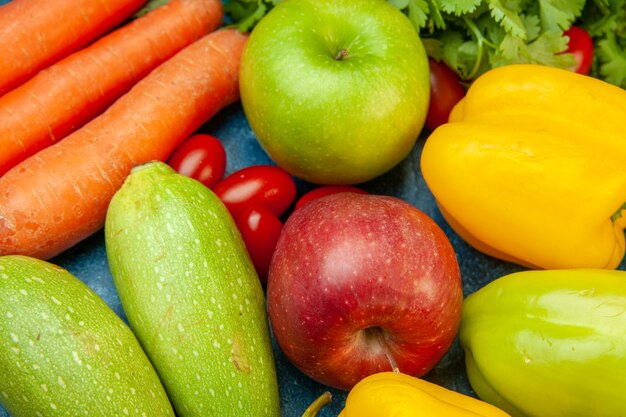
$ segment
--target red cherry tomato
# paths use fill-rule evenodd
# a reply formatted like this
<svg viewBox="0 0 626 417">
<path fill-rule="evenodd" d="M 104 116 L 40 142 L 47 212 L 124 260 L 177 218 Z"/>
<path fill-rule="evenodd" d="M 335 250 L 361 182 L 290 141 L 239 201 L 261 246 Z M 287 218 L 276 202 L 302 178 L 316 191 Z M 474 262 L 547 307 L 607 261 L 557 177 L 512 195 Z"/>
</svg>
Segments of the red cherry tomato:
<svg viewBox="0 0 626 417">
<path fill-rule="evenodd" d="M 267 284 L 267 278 L 272 256 L 282 229 L 283 225 L 276 215 L 270 210 L 264 207 L 256 206 L 250 206 L 243 209 L 236 222 L 255 268 L 262 284 Z"/>
<path fill-rule="evenodd" d="M 167 162 L 171 167 L 181 174 L 195 179 L 199 181 L 209 188 L 213 188 L 223 177 L 226 165 L 226 154 L 222 144 L 216 137 L 206 134 L 197 134 L 191 136 L 181 143 L 173 152 Z"/>
<path fill-rule="evenodd" d="M 295 183 L 291 175 L 281 168 L 269 165 L 254 165 L 237 171 L 228 176 L 214 187 L 214 191 L 227 207 L 234 219 L 238 218 L 243 209 L 250 206 L 261 206 L 269 209 L 278 217 L 294 202 L 296 191 Z"/>
<path fill-rule="evenodd" d="M 466 92 L 457 74 L 444 63 L 429 58 L 430 78 L 430 102 L 428 111 L 425 122 L 425 126 L 432 131 L 437 127 L 447 122 L 450 113 L 453 107 L 464 97 Z"/>
<path fill-rule="evenodd" d="M 564 32 L 564 35 L 569 37 L 567 53 L 568 52 L 573 54 L 577 64 L 571 69 L 580 74 L 586 75 L 589 73 L 593 59 L 594 47 L 592 39 L 587 31 L 577 26 L 573 26 Z"/>
<path fill-rule="evenodd" d="M 336 185 L 334 186 L 322 186 L 314 189 L 302 195 L 296 203 L 295 205 L 295 209 L 299 208 L 310 201 L 328 195 L 343 192 L 353 192 L 361 194 L 367 194 L 367 192 L 363 189 L 348 185 Z"/>
</svg>

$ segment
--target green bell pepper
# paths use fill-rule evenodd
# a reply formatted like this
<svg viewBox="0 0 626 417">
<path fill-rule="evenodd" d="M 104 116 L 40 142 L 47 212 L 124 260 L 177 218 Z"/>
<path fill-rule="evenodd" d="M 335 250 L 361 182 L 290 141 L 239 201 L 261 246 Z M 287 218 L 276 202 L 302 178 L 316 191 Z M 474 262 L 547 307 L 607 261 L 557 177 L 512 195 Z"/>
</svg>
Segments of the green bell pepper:
<svg viewBox="0 0 626 417">
<path fill-rule="evenodd" d="M 495 280 L 467 297 L 464 303 L 459 339 L 465 352 L 466 369 L 471 386 L 480 398 L 506 411 L 513 417 L 626 417 L 626 271 L 577 269 L 572 270 L 539 270 L 514 273 Z"/>
</svg>

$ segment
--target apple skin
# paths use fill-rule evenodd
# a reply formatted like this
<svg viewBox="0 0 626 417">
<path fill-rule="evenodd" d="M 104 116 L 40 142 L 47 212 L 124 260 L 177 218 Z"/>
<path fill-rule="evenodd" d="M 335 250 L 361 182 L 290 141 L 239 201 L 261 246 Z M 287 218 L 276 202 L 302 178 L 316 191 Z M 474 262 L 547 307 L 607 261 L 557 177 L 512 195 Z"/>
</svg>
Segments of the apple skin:
<svg viewBox="0 0 626 417">
<path fill-rule="evenodd" d="M 447 237 L 435 222 L 423 212 L 396 197 L 350 193 L 338 193 L 314 200 L 297 210 L 288 218 L 279 239 L 270 267 L 267 292 L 270 323 L 278 344 L 288 359 L 305 374 L 323 384 L 343 390 L 349 390 L 361 379 L 374 373 L 393 369 L 388 356 L 392 357 L 400 371 L 413 376 L 422 376 L 437 364 L 452 344 L 460 325 L 463 295 L 459 268 L 453 248 Z"/>
<path fill-rule="evenodd" d="M 367 181 L 388 171 L 406 157 L 414 145 L 423 127 L 428 108 L 430 91 L 428 61 L 422 42 L 408 18 L 385 0 L 289 0 L 278 4 L 253 29 L 242 56 L 240 71 L 240 94 L 244 113 L 261 146 L 274 162 L 295 176 L 316 184 L 353 184 Z"/>
</svg>

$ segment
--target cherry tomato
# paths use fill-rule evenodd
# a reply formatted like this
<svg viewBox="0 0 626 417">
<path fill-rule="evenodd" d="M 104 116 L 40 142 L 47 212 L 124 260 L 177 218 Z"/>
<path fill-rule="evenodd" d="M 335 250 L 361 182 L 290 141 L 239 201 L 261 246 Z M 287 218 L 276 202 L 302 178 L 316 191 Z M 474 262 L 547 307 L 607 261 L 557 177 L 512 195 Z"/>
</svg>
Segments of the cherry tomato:
<svg viewBox="0 0 626 417">
<path fill-rule="evenodd" d="M 367 192 L 363 189 L 348 185 L 335 185 L 333 186 L 322 186 L 314 189 L 302 195 L 296 203 L 295 205 L 295 209 L 299 208 L 310 201 L 324 196 L 341 192 L 353 192 L 361 194 L 367 194 Z"/>
<path fill-rule="evenodd" d="M 268 165 L 257 165 L 247 167 L 235 172 L 228 176 L 214 187 L 214 192 L 227 207 L 234 219 L 238 218 L 243 209 L 250 206 L 261 206 L 269 209 L 278 217 L 295 201 L 296 189 L 295 183 L 291 175 L 279 167 Z"/>
<path fill-rule="evenodd" d="M 277 216 L 270 210 L 264 207 L 256 206 L 249 206 L 242 210 L 236 222 L 255 268 L 262 284 L 267 284 L 267 278 L 272 256 L 282 229 L 283 225 Z"/>
<path fill-rule="evenodd" d="M 199 181 L 209 188 L 213 188 L 223 177 L 226 165 L 226 154 L 223 146 L 219 140 L 213 136 L 206 134 L 197 134 L 191 136 L 181 143 L 173 152 L 167 162 L 171 167 L 181 174 L 195 179 Z"/>
<path fill-rule="evenodd" d="M 588 32 L 584 29 L 577 26 L 572 26 L 563 33 L 569 37 L 568 48 L 566 52 L 569 52 L 573 54 L 577 64 L 571 69 L 580 74 L 586 75 L 589 73 L 593 59 L 594 48 L 593 41 Z"/>
<path fill-rule="evenodd" d="M 443 62 L 439 62 L 429 57 L 430 79 L 430 103 L 424 126 L 431 130 L 447 122 L 450 113 L 452 109 L 465 95 L 465 89 L 456 73 Z"/>
</svg>

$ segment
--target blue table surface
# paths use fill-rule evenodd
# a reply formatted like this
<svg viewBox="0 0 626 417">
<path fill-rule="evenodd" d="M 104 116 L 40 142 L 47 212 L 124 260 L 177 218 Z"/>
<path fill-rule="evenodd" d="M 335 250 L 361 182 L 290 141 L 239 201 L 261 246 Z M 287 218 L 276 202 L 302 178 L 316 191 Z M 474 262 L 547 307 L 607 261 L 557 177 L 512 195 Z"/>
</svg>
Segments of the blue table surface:
<svg viewBox="0 0 626 417">
<path fill-rule="evenodd" d="M 421 174 L 419 163 L 422 147 L 427 136 L 425 131 L 417 142 L 410 155 L 391 171 L 373 180 L 359 186 L 371 193 L 399 197 L 425 212 L 437 222 L 449 238 L 456 252 L 462 276 L 464 294 L 468 295 L 492 280 L 506 274 L 522 270 L 520 266 L 497 260 L 476 251 L 462 240 L 445 222 Z M 112 281 L 105 250 L 103 232 L 100 231 L 50 261 L 67 269 L 94 290 L 122 319 L 127 321 Z M 260 147 L 244 116 L 240 103 L 236 103 L 223 110 L 201 128 L 202 132 L 211 133 L 221 140 L 227 152 L 227 174 L 250 165 L 273 163 Z M 319 417 L 337 416 L 345 403 L 346 393 L 322 385 L 314 381 L 292 366 L 272 339 L 278 379 L 281 403 L 281 416 L 286 417 L 299 417 L 309 404 L 326 390 L 333 394 L 333 402 L 319 413 Z M 459 392 L 475 396 L 466 378 L 462 349 L 456 339 L 444 358 L 424 378 Z M 313 185 L 296 179 L 299 195 L 311 189 Z M 9 417 L 8 413 L 0 406 L 0 417 Z M 626 259 L 620 264 L 619 269 L 626 270 Z M 0 6 L 9 1 L 0 0 Z M 6 378 L 11 376 L 1 375 Z"/>
</svg>

